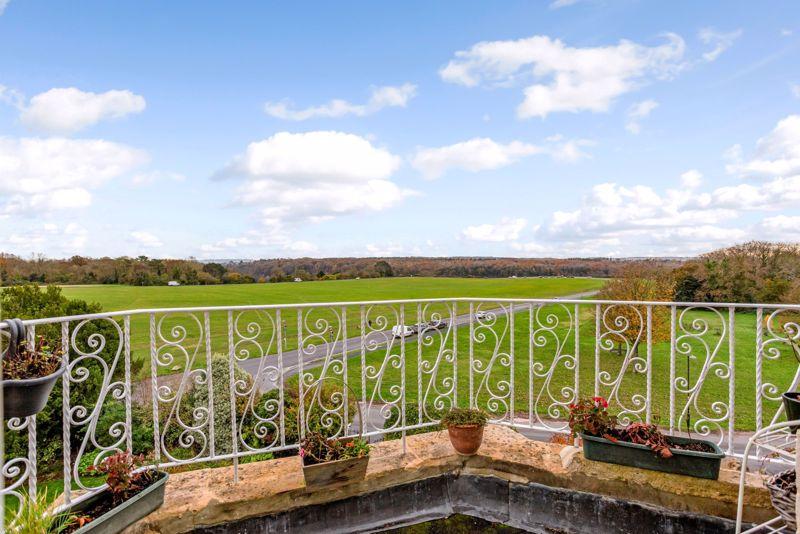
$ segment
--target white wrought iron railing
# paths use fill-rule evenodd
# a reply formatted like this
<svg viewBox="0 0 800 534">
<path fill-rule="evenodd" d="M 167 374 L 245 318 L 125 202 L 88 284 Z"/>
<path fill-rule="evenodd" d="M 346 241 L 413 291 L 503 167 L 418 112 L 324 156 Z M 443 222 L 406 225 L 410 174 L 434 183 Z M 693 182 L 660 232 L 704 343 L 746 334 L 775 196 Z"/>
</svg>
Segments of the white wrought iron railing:
<svg viewBox="0 0 800 534">
<path fill-rule="evenodd" d="M 153 464 L 164 466 L 221 461 L 232 462 L 237 480 L 239 462 L 292 450 L 307 431 L 319 429 L 331 435 L 396 436 L 436 426 L 442 411 L 454 405 L 479 407 L 489 412 L 495 423 L 541 432 L 565 432 L 569 405 L 582 395 L 604 396 L 622 421 L 657 422 L 671 433 L 686 432 L 715 441 L 730 455 L 741 454 L 750 433 L 783 418 L 780 393 L 797 388 L 800 377 L 800 305 L 667 303 L 588 300 L 454 298 L 444 299 L 134 310 L 24 321 L 29 341 L 41 335 L 61 345 L 69 366 L 50 398 L 50 407 L 38 416 L 5 421 L 2 495 L 7 509 L 45 482 L 58 488 L 66 505 L 102 489 L 102 483 L 88 474 L 86 467 L 117 451 L 147 452 Z M 343 386 L 319 387 L 321 378 Z M 355 403 L 359 403 L 364 420 L 358 420 Z"/>
</svg>

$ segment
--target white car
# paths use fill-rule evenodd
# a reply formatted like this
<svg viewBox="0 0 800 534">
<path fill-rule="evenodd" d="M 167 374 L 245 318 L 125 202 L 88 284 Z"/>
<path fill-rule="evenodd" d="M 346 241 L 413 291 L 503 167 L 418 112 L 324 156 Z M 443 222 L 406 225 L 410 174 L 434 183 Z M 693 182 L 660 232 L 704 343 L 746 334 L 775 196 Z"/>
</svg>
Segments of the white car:
<svg viewBox="0 0 800 534">
<path fill-rule="evenodd" d="M 403 325 L 397 325 L 392 328 L 392 333 L 395 338 L 401 338 L 410 336 L 416 333 L 415 329 L 411 326 Z"/>
<path fill-rule="evenodd" d="M 489 318 L 489 313 L 485 311 L 477 311 L 475 314 L 475 318 L 479 320 L 483 320 Z"/>
</svg>

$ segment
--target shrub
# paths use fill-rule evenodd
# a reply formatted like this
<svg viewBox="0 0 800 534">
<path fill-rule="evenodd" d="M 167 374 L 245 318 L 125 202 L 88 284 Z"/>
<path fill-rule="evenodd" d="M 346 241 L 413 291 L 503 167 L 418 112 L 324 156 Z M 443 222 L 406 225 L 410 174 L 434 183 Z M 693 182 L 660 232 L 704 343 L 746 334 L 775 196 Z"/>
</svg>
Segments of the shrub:
<svg viewBox="0 0 800 534">
<path fill-rule="evenodd" d="M 215 454 L 227 454 L 232 452 L 232 415 L 230 397 L 230 376 L 228 356 L 217 354 L 212 356 L 211 373 L 212 377 L 215 442 Z M 188 405 L 194 409 L 199 408 L 207 408 L 209 404 L 208 397 L 208 388 L 205 383 L 194 387 L 190 393 Z M 233 371 L 234 381 L 243 381 L 249 389 L 252 384 L 252 376 L 234 362 Z M 237 397 L 236 403 L 237 423 L 244 413 L 247 402 L 246 397 Z"/>
<path fill-rule="evenodd" d="M 484 426 L 488 421 L 488 415 L 480 409 L 455 408 L 451 408 L 448 412 L 443 415 L 441 422 L 442 427 L 458 426 L 465 425 L 473 425 Z"/>
</svg>

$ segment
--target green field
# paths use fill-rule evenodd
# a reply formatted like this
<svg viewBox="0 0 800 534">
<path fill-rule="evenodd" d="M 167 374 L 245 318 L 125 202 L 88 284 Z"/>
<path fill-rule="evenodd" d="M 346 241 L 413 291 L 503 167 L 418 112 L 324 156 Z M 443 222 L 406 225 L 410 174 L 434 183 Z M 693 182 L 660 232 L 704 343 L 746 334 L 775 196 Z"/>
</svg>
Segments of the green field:
<svg viewBox="0 0 800 534">
<path fill-rule="evenodd" d="M 441 298 L 455 297 L 498 298 L 546 298 L 599 289 L 604 283 L 602 279 L 582 278 L 529 278 L 501 279 L 409 277 L 315 282 L 168 287 L 164 286 L 142 287 L 111 285 L 63 286 L 63 293 L 68 297 L 100 303 L 106 311 L 146 308 L 284 304 L 297 303 Z"/>
</svg>

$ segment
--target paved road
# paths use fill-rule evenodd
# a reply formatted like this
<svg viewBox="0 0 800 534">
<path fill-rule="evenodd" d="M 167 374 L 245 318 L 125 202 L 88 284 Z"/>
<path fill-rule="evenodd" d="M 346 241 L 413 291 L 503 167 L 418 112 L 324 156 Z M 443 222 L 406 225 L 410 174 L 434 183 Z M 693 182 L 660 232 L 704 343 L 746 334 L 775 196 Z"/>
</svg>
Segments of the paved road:
<svg viewBox="0 0 800 534">
<path fill-rule="evenodd" d="M 342 341 L 318 344 L 314 355 L 305 354 L 303 360 L 304 369 L 314 368 L 322 364 L 327 354 L 341 354 L 346 346 L 348 357 L 360 353 L 362 346 L 361 335 Z M 263 365 L 277 365 L 277 358 L 275 354 L 264 357 L 245 360 L 238 365 L 255 377 L 259 374 L 259 367 Z M 299 349 L 283 351 L 284 378 L 299 373 Z M 391 331 L 379 331 L 368 334 L 365 340 L 367 344 L 373 343 L 371 349 L 381 346 L 392 340 Z M 262 379 L 259 387 L 263 392 L 276 387 L 276 383 L 265 376 L 265 372 L 261 371 Z M 554 299 L 579 299 L 596 295 L 598 291 L 588 291 L 559 297 Z M 468 324 L 471 316 L 467 313 L 455 316 L 454 324 L 458 326 Z M 500 316 L 507 314 L 511 307 L 490 309 L 495 315 Z M 515 311 L 527 311 L 530 304 L 525 303 L 512 306 Z M 405 338 L 407 343 L 416 340 L 417 334 Z M 399 340 L 395 342 L 399 345 Z"/>
</svg>

